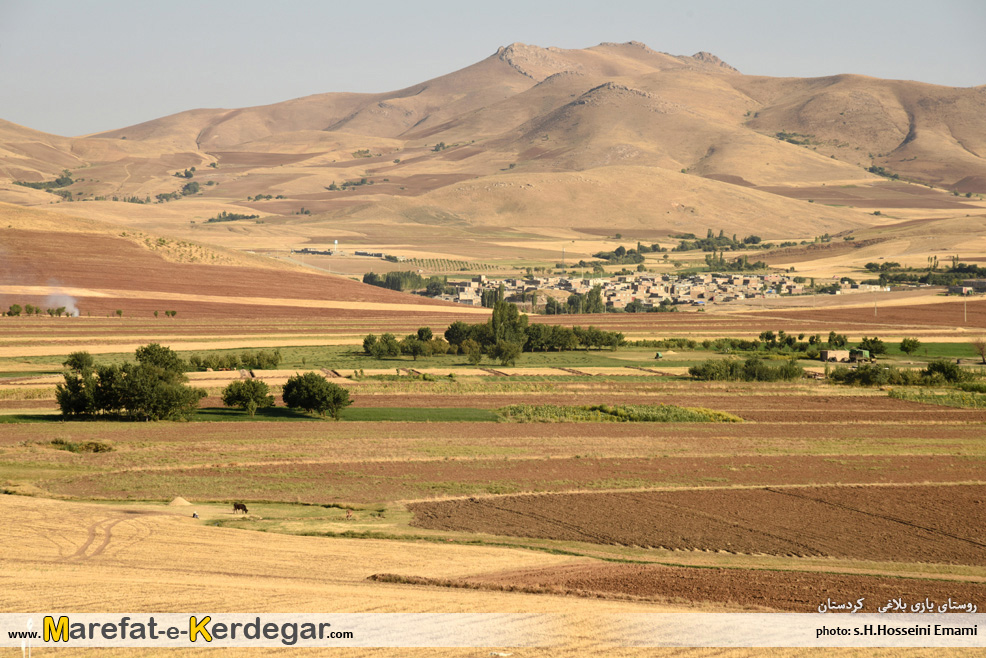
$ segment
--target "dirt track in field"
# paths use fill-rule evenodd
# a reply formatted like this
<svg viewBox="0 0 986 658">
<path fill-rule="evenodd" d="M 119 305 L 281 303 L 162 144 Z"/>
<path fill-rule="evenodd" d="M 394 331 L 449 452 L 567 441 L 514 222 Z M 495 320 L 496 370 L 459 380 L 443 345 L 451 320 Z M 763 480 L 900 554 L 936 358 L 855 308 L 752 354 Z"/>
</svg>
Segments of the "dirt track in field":
<svg viewBox="0 0 986 658">
<path fill-rule="evenodd" d="M 892 599 L 901 599 L 911 605 L 929 600 L 941 606 L 951 600 L 957 605 L 971 602 L 981 610 L 986 608 L 986 584 L 979 583 L 809 572 L 711 568 L 692 568 L 628 564 L 591 564 L 507 571 L 442 582 L 423 579 L 419 583 L 498 590 L 511 589 L 577 596 L 645 599 L 665 603 L 717 603 L 787 612 L 818 613 L 820 605 L 831 599 L 837 606 L 863 598 L 861 613 L 876 613 Z"/>
<path fill-rule="evenodd" d="M 827 557 L 883 561 L 986 565 L 986 485 L 919 486 L 769 488 L 509 496 L 411 504 L 415 525 L 427 528 L 681 550 L 723 551 L 729 553 Z"/>
</svg>

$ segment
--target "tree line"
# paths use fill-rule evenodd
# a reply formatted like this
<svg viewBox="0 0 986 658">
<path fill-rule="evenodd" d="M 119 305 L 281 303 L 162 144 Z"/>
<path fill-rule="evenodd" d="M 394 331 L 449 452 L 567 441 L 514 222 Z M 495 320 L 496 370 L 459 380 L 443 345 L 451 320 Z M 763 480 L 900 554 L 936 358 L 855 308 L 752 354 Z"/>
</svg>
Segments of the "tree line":
<svg viewBox="0 0 986 658">
<path fill-rule="evenodd" d="M 367 284 L 398 291 L 417 290 L 425 289 L 429 295 L 436 296 L 443 293 L 447 285 L 447 280 L 445 276 L 436 275 L 426 278 L 413 271 L 395 271 L 381 275 L 371 272 L 364 274 L 362 282 Z"/>
<path fill-rule="evenodd" d="M 136 349 L 134 362 L 127 362 L 121 365 L 98 364 L 89 352 L 73 352 L 63 364 L 68 370 L 64 374 L 64 382 L 56 385 L 56 400 L 64 417 L 73 419 L 112 418 L 135 421 L 186 420 L 208 393 L 203 389 L 189 386 L 185 372 L 191 367 L 172 350 L 159 344 L 150 344 Z M 348 392 L 317 373 L 311 372 L 292 376 L 283 387 L 282 398 L 287 406 L 323 416 L 338 418 L 339 412 L 351 403 Z M 266 383 L 258 379 L 232 381 L 222 392 L 223 404 L 244 408 L 252 417 L 257 409 L 273 406 L 274 400 Z M 241 363 L 255 363 L 267 367 L 280 363 L 280 352 L 245 352 L 240 355 L 230 355 Z M 207 361 L 194 355 L 189 361 L 201 365 Z"/>
<path fill-rule="evenodd" d="M 392 334 L 386 333 L 379 337 L 373 334 L 366 335 L 363 342 L 363 352 L 379 359 L 409 354 L 414 358 L 435 354 L 464 354 L 472 364 L 479 364 L 484 356 L 506 366 L 515 364 L 522 352 L 547 351 L 564 351 L 605 347 L 614 350 L 626 343 L 623 333 L 605 331 L 591 326 L 587 328 L 537 324 L 529 324 L 527 315 L 520 313 L 516 305 L 508 302 L 498 301 L 494 304 L 492 317 L 485 323 L 470 324 L 460 321 L 453 322 L 444 333 L 444 338 L 434 336 L 430 328 L 424 327 L 400 340 Z"/>
</svg>

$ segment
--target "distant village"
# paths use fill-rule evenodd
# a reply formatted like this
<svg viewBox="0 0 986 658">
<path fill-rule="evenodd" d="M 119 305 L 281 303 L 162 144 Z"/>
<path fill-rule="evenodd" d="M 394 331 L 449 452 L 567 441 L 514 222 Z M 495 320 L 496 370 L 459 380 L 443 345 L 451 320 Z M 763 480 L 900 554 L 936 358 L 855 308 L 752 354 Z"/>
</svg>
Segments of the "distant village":
<svg viewBox="0 0 986 658">
<path fill-rule="evenodd" d="M 596 286 L 600 287 L 602 305 L 606 311 L 642 311 L 669 310 L 678 306 L 700 307 L 709 304 L 724 304 L 744 300 L 768 299 L 786 295 L 801 295 L 818 293 L 804 277 L 783 273 L 764 274 L 732 273 L 660 274 L 640 272 L 607 277 L 549 276 L 497 279 L 479 275 L 463 281 L 449 281 L 438 299 L 471 306 L 483 306 L 485 291 L 487 301 L 503 287 L 504 300 L 541 308 L 556 301 L 563 304 L 573 295 L 587 296 Z M 889 291 L 888 287 L 843 279 L 830 281 L 822 288 L 825 294 L 847 294 L 865 292 Z M 353 255 L 385 259 L 401 262 L 404 258 L 389 257 L 381 252 L 355 251 Z M 339 251 L 304 248 L 293 253 L 319 255 L 337 255 Z M 571 309 L 578 313 L 585 309 Z"/>
<path fill-rule="evenodd" d="M 454 294 L 442 294 L 440 299 L 473 306 L 482 306 L 483 292 L 504 287 L 504 299 L 517 303 L 538 303 L 549 296 L 563 300 L 572 294 L 586 295 L 596 286 L 600 286 L 603 303 L 607 310 L 625 310 L 632 302 L 639 311 L 656 310 L 660 306 L 679 305 L 701 306 L 713 303 L 727 303 L 747 299 L 758 299 L 809 293 L 812 289 L 803 282 L 803 278 L 785 274 L 716 274 L 710 273 L 686 275 L 638 273 L 611 277 L 586 278 L 568 277 L 535 277 L 494 280 L 481 275 L 466 281 L 448 283 L 455 289 Z M 880 286 L 841 281 L 830 286 L 831 294 L 879 291 L 889 290 Z"/>
</svg>

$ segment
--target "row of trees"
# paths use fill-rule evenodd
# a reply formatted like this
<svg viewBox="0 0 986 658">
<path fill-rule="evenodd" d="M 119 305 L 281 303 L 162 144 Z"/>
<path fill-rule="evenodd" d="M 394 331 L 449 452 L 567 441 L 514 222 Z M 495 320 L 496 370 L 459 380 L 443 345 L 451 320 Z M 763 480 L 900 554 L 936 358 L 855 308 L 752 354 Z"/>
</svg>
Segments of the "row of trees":
<svg viewBox="0 0 986 658">
<path fill-rule="evenodd" d="M 64 306 L 53 308 L 41 309 L 43 307 L 26 304 L 23 308 L 18 304 L 11 304 L 5 315 L 14 317 L 23 314 L 27 316 L 47 314 L 53 317 L 60 317 L 64 315 L 69 316 L 71 315 Z"/>
<path fill-rule="evenodd" d="M 84 419 L 100 416 L 115 417 L 130 420 L 185 420 L 207 393 L 204 389 L 187 386 L 186 363 L 172 349 L 156 344 L 150 344 L 136 349 L 134 361 L 118 365 L 97 364 L 89 352 L 74 352 L 63 364 L 69 369 L 64 375 L 64 382 L 56 385 L 56 399 L 64 417 Z M 341 409 L 351 404 L 348 391 L 313 372 L 292 376 L 283 388 L 282 399 L 288 407 L 337 418 Z M 266 382 L 252 379 L 233 382 L 222 391 L 223 404 L 244 408 L 252 417 L 258 409 L 273 406 L 274 399 Z M 245 353 L 240 357 L 255 358 L 259 355 L 273 358 L 269 352 Z M 277 362 L 281 355 L 275 351 Z"/>
<path fill-rule="evenodd" d="M 244 351 L 238 354 L 230 353 L 215 353 L 203 355 L 193 355 L 188 359 L 191 370 L 213 370 L 258 369 L 263 370 L 274 369 L 280 364 L 282 359 L 279 349 L 267 351 L 263 350 L 253 351 Z"/>
<path fill-rule="evenodd" d="M 644 262 L 644 257 L 638 250 L 631 248 L 629 250 L 622 246 L 618 246 L 614 251 L 593 253 L 593 257 L 602 259 L 611 264 L 635 264 Z"/>
<path fill-rule="evenodd" d="M 437 296 L 443 292 L 447 285 L 447 277 L 436 275 L 426 278 L 413 271 L 395 271 L 381 275 L 371 272 L 364 274 L 362 282 L 367 284 L 398 291 L 417 290 L 425 289 L 429 295 Z"/>
<path fill-rule="evenodd" d="M 453 322 L 444 333 L 444 338 L 434 336 L 430 328 L 424 327 L 400 340 L 390 332 L 381 336 L 370 334 L 363 339 L 363 352 L 379 359 L 407 354 L 415 358 L 435 354 L 464 354 L 474 364 L 479 363 L 484 355 L 505 365 L 513 365 L 522 352 L 545 351 L 566 351 L 578 349 L 605 348 L 616 349 L 626 342 L 622 333 L 604 331 L 595 327 L 581 328 L 528 323 L 528 317 L 520 312 L 515 304 L 500 301 L 495 303 L 492 317 L 486 323 L 470 324 L 460 321 Z"/>
<path fill-rule="evenodd" d="M 751 248 L 766 248 L 770 246 L 764 243 L 761 247 L 762 240 L 761 236 L 749 235 L 739 241 L 734 233 L 731 237 L 726 237 L 722 229 L 717 236 L 708 228 L 707 235 L 704 239 L 700 239 L 692 234 L 675 236 L 681 240 L 678 246 L 674 247 L 671 251 L 688 251 L 697 250 L 706 251 L 739 250 Z"/>
</svg>

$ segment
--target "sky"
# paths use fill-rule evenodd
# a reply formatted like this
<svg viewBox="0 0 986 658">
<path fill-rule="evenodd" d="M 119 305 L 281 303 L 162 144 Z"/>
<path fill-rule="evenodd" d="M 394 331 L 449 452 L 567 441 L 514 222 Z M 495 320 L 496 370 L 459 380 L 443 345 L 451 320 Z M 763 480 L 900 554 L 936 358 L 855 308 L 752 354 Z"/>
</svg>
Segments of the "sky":
<svg viewBox="0 0 986 658">
<path fill-rule="evenodd" d="M 359 2 L 328 0 L 225 0 L 149 2 L 130 0 L 0 0 L 0 119 L 50 133 L 73 136 L 114 129 L 190 109 L 262 105 L 323 92 L 382 92 L 403 88 L 473 64 L 512 42 L 563 48 L 586 48 L 602 42 L 641 41 L 656 50 L 684 56 L 707 50 L 748 75 L 806 77 L 851 73 L 961 87 L 986 85 L 986 3 L 981 0 L 831 0 L 804 2 L 797 0 L 693 0 L 527 1 L 499 0 L 485 3 L 418 0 Z"/>
</svg>

